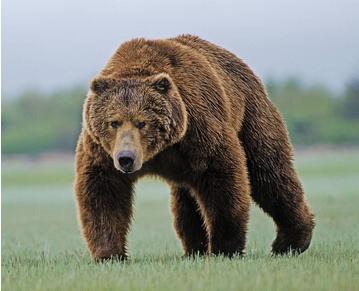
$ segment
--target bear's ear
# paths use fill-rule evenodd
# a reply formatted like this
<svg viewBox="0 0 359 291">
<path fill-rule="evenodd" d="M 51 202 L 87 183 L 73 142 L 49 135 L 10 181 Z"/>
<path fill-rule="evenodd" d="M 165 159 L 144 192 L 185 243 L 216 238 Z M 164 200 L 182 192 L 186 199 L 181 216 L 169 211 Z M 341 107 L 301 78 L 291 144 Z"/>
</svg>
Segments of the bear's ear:
<svg viewBox="0 0 359 291">
<path fill-rule="evenodd" d="M 167 76 L 163 74 L 161 74 L 156 78 L 152 84 L 153 88 L 160 93 L 165 94 L 168 92 L 171 87 L 171 83 Z"/>
<path fill-rule="evenodd" d="M 115 80 L 107 78 L 97 77 L 91 81 L 90 88 L 95 94 L 100 95 L 102 94 L 111 88 L 115 86 L 116 82 Z"/>
</svg>

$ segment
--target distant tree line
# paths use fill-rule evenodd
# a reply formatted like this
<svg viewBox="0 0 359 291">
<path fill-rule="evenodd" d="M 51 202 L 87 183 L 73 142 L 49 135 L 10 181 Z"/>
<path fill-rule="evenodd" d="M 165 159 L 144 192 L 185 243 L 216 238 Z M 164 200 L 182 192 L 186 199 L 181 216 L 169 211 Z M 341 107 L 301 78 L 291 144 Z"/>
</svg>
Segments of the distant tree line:
<svg viewBox="0 0 359 291">
<path fill-rule="evenodd" d="M 272 101 L 277 105 L 286 121 L 291 138 L 296 145 L 331 144 L 335 145 L 346 144 L 359 144 L 359 77 L 349 82 L 342 94 L 334 94 L 324 86 L 305 86 L 295 79 L 286 80 L 281 82 L 272 80 L 267 82 L 267 90 Z M 50 151 L 74 151 L 76 140 L 81 128 L 82 105 L 86 94 L 85 88 L 77 87 L 47 95 L 34 91 L 29 91 L 8 102 L 2 102 L 2 153 L 7 154 L 35 154 Z"/>
<path fill-rule="evenodd" d="M 296 80 L 288 80 L 284 82 L 279 82 L 271 81 L 267 82 L 267 88 L 270 97 L 280 110 L 286 121 L 289 133 L 294 143 L 298 145 L 329 144 L 339 145 L 342 144 L 359 144 L 359 78 L 349 82 L 344 90 L 341 94 L 334 94 L 329 90 L 322 86 L 305 86 Z"/>
<path fill-rule="evenodd" d="M 86 94 L 84 88 L 78 87 L 54 93 L 50 95 L 41 94 L 37 92 L 33 91 L 26 92 L 11 102 L 2 104 L 2 153 L 7 154 L 15 154 L 19 153 L 34 154 L 49 151 L 73 151 L 75 147 L 77 137 L 80 131 L 81 126 L 82 104 Z"/>
</svg>

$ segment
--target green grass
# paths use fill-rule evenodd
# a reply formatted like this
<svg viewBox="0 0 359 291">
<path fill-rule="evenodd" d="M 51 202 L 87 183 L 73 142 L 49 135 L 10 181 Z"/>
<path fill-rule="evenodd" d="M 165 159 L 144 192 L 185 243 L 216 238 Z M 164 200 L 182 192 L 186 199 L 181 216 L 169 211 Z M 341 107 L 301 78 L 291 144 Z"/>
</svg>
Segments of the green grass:
<svg viewBox="0 0 359 291">
<path fill-rule="evenodd" d="M 168 208 L 168 189 L 164 183 L 146 180 L 137 185 L 135 209 L 135 218 L 129 240 L 130 259 L 124 263 L 112 263 L 96 264 L 91 261 L 80 234 L 77 222 L 74 195 L 72 190 L 73 164 L 68 162 L 54 163 L 4 162 L 2 166 L 2 290 L 359 290 L 359 151 L 342 152 L 318 152 L 297 155 L 297 165 L 303 181 L 309 201 L 316 215 L 316 227 L 312 245 L 306 253 L 297 257 L 270 257 L 270 245 L 275 235 L 274 224 L 253 204 L 250 221 L 246 258 L 230 260 L 222 257 L 207 257 L 191 259 L 181 259 L 182 252 L 171 225 L 171 219 Z"/>
</svg>

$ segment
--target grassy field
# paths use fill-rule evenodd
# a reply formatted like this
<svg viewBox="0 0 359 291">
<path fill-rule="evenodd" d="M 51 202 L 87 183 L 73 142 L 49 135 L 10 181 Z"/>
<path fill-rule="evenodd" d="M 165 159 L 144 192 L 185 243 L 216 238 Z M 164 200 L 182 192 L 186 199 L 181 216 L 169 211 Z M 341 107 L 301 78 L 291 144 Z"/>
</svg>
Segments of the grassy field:
<svg viewBox="0 0 359 291">
<path fill-rule="evenodd" d="M 297 155 L 297 166 L 303 181 L 308 199 L 316 215 L 316 227 L 312 245 L 306 253 L 297 257 L 270 257 L 270 245 L 275 235 L 273 223 L 256 206 L 252 206 L 246 258 L 232 260 L 221 257 L 209 257 L 190 259 L 181 258 L 182 252 L 171 225 L 171 219 L 168 208 L 168 189 L 164 183 L 146 180 L 138 184 L 136 193 L 135 218 L 129 240 L 130 259 L 124 263 L 112 263 L 96 264 L 91 261 L 80 234 L 77 222 L 72 184 L 73 168 L 71 161 L 40 162 L 4 161 L 2 168 L 2 290 L 232 290 L 359 290 L 359 150 L 335 152 L 331 151 L 302 153 Z"/>
</svg>

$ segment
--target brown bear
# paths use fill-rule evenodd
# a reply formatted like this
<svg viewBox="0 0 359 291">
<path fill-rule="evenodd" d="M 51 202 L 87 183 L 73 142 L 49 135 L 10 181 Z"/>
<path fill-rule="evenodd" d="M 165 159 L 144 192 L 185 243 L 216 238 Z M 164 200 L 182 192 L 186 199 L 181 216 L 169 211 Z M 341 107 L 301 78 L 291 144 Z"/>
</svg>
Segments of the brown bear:
<svg viewBox="0 0 359 291">
<path fill-rule="evenodd" d="M 112 258 L 126 259 L 126 240 L 131 220 L 134 184 L 143 175 L 154 175 L 162 177 L 169 183 L 171 190 L 171 207 L 174 218 L 174 227 L 182 243 L 186 255 L 201 254 L 220 254 L 230 256 L 243 253 L 245 247 L 250 197 L 273 219 L 277 227 L 277 236 L 271 247 L 274 254 L 291 252 L 299 253 L 305 251 L 310 243 L 314 226 L 313 216 L 304 196 L 303 188 L 293 167 L 293 152 L 284 123 L 278 111 L 268 98 L 261 81 L 243 61 L 223 48 L 191 35 L 181 35 L 174 38 L 159 40 L 134 39 L 122 44 L 91 84 L 83 111 L 83 129 L 79 138 L 76 155 L 76 194 L 80 221 L 83 233 L 92 257 L 96 260 Z"/>
</svg>

